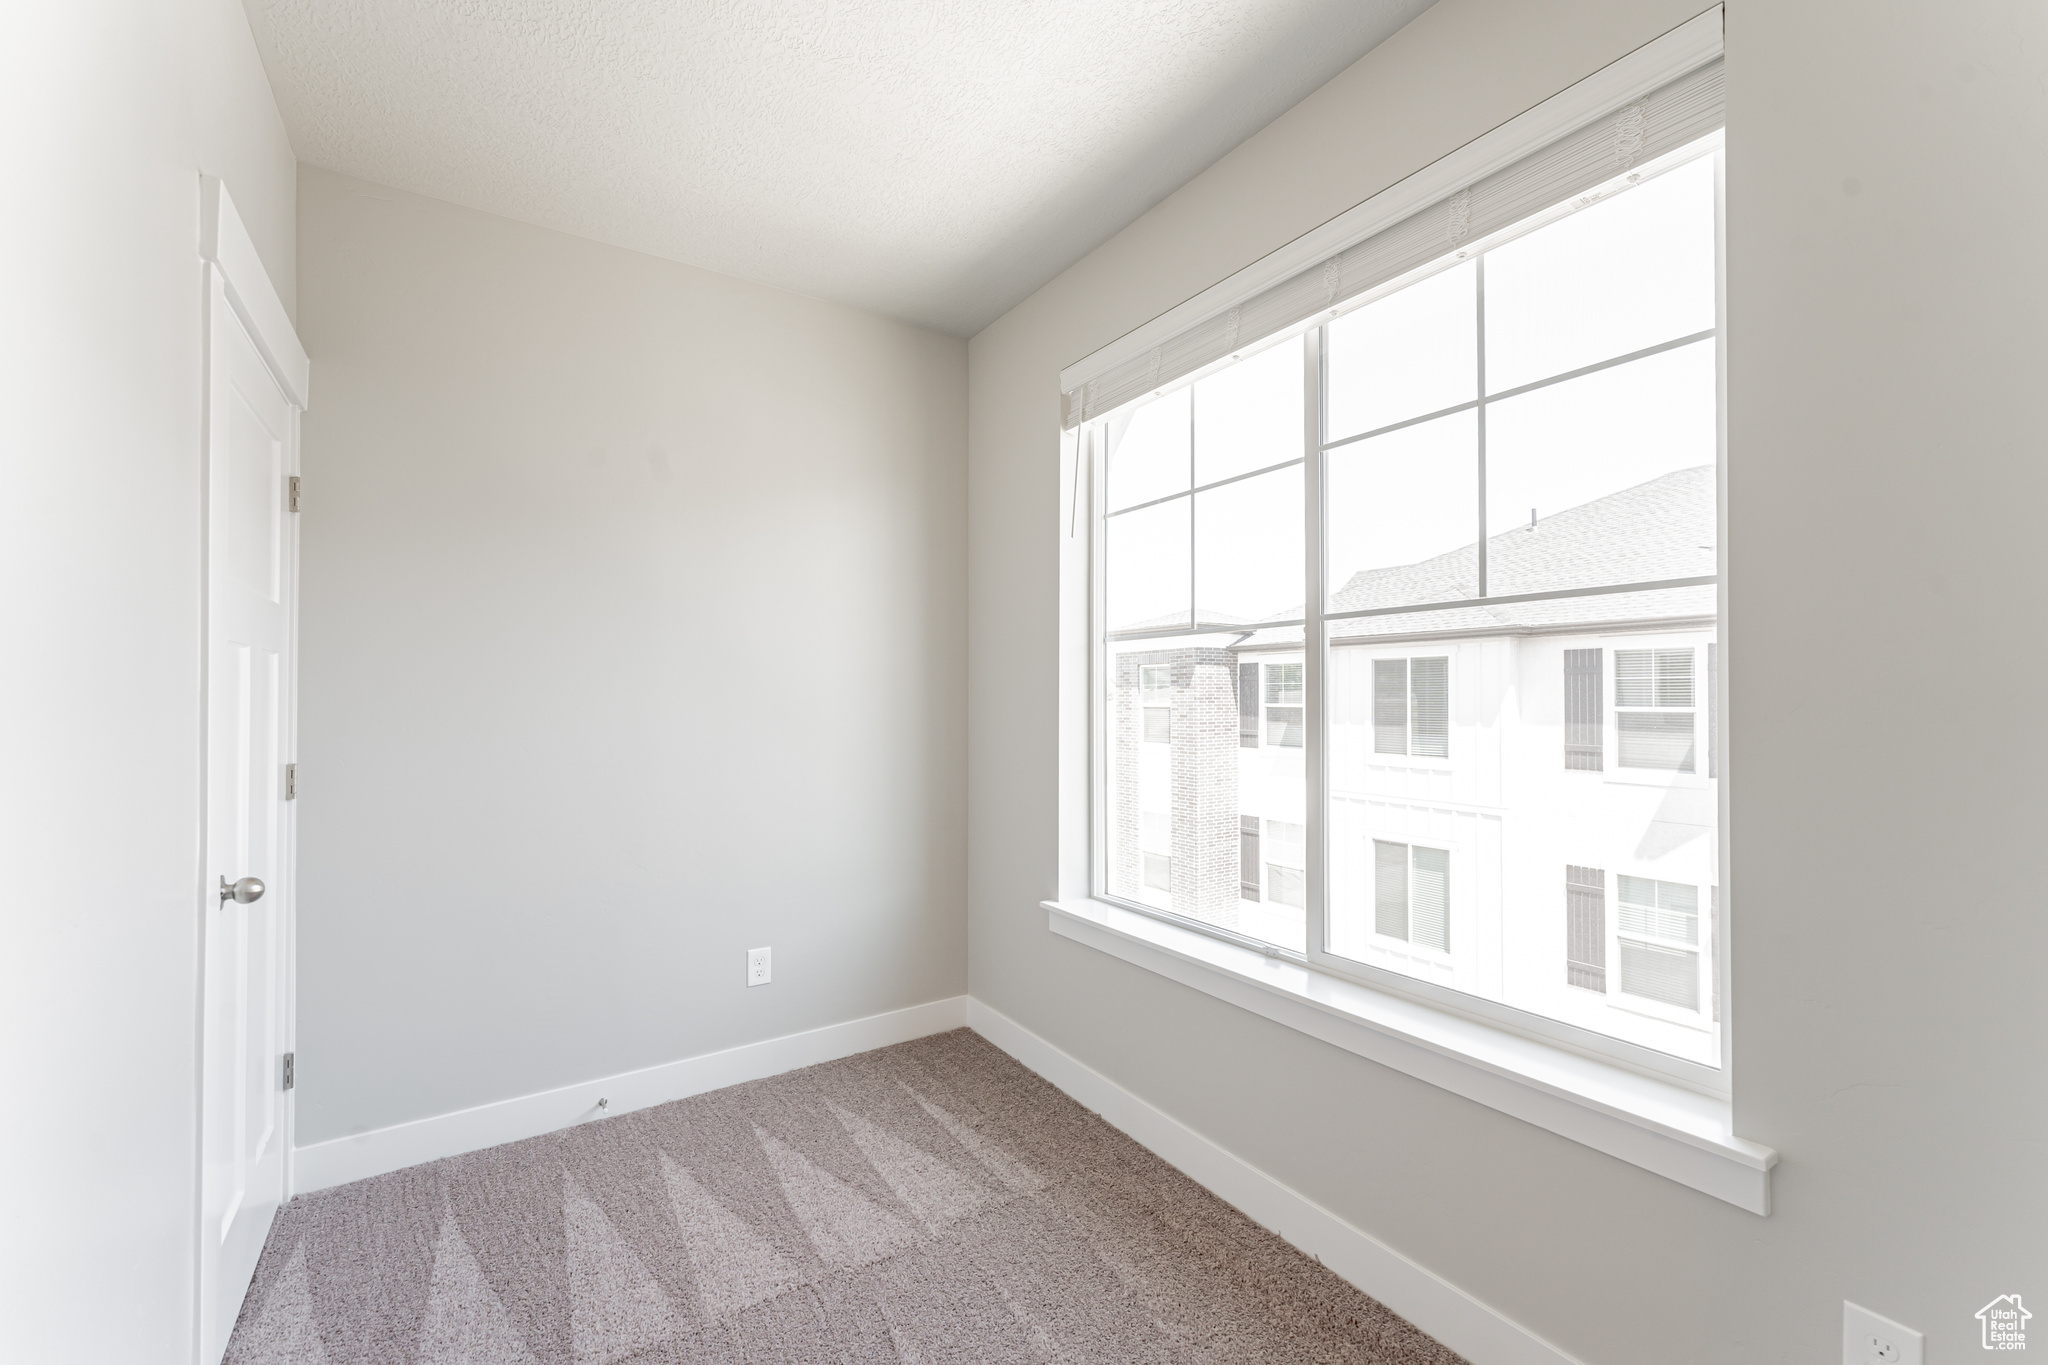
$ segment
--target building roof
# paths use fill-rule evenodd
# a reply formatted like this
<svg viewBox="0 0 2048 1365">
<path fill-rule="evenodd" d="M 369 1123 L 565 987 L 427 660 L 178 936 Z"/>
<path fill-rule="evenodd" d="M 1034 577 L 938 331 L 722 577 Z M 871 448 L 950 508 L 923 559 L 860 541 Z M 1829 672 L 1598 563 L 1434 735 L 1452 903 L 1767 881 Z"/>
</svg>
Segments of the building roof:
<svg viewBox="0 0 2048 1365">
<path fill-rule="evenodd" d="M 1709 465 L 1675 471 L 1487 540 L 1489 597 L 1716 574 L 1716 467 Z M 1585 628 L 1616 628 L 1677 618 L 1711 618 L 1717 612 L 1714 585 L 1522 602 L 1475 604 L 1330 622 L 1331 643 L 1411 636 L 1556 632 Z M 1357 572 L 1333 595 L 1330 610 L 1338 612 L 1471 600 L 1476 588 L 1477 546 L 1470 545 L 1417 563 Z M 1302 628 L 1293 626 L 1251 632 L 1237 643 L 1240 649 L 1267 649 L 1301 645 Z"/>
</svg>

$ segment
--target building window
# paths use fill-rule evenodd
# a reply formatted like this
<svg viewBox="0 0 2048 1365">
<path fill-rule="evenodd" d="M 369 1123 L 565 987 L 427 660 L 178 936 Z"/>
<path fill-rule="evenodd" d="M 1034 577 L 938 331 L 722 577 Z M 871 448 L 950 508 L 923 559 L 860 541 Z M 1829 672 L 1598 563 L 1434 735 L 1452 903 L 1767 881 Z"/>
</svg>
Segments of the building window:
<svg viewBox="0 0 2048 1365">
<path fill-rule="evenodd" d="M 1375 929 L 1380 935 L 1449 953 L 1449 854 L 1446 850 L 1375 840 Z"/>
<path fill-rule="evenodd" d="M 1376 753 L 1441 758 L 1449 756 L 1449 662 L 1446 656 L 1405 659 L 1374 659 L 1374 739 Z"/>
<path fill-rule="evenodd" d="M 1306 907 L 1306 879 L 1305 875 L 1306 831 L 1304 826 L 1296 822 L 1266 820 L 1269 848 L 1266 870 L 1269 898 L 1273 903 L 1298 909 Z"/>
<path fill-rule="evenodd" d="M 1145 703 L 1143 710 L 1143 732 L 1145 743 L 1171 743 L 1171 669 L 1169 665 L 1147 665 L 1140 668 L 1141 682 Z"/>
<path fill-rule="evenodd" d="M 1302 663 L 1269 663 L 1265 665 L 1266 743 L 1300 748 L 1304 735 L 1304 698 L 1303 667 Z"/>
<path fill-rule="evenodd" d="M 1617 876 L 1620 977 L 1620 991 L 1692 1011 L 1700 1008 L 1699 900 L 1697 887 L 1636 876 Z"/>
<path fill-rule="evenodd" d="M 1654 769 L 1689 773 L 1695 771 L 1694 649 L 1688 648 L 1624 649 L 1614 651 L 1617 762 L 1623 768 Z"/>
<path fill-rule="evenodd" d="M 1441 248 L 1280 332 L 1237 338 L 1219 362 L 1115 389 L 1124 406 L 1098 411 L 1092 380 L 1076 411 L 1094 568 L 1097 895 L 1268 945 L 1316 970 L 1436 1001 L 1456 991 L 1464 1012 L 1647 1067 L 1712 1088 L 1721 1055 L 1713 941 L 1698 905 L 1720 883 L 1716 756 L 1728 719 L 1716 710 L 1721 142 L 1713 133 L 1483 234 L 1453 238 L 1437 206 L 1400 229 L 1401 251 Z"/>
</svg>

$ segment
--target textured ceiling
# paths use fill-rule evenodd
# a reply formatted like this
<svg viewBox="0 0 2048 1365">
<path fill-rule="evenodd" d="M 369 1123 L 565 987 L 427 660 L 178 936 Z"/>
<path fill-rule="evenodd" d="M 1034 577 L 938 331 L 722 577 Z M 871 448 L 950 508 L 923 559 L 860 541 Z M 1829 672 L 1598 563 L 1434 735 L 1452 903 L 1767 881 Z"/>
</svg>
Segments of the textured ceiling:
<svg viewBox="0 0 2048 1365">
<path fill-rule="evenodd" d="M 968 335 L 976 331 L 1428 7 L 1426 0 L 246 0 L 297 154 L 320 166 L 499 214 Z"/>
</svg>

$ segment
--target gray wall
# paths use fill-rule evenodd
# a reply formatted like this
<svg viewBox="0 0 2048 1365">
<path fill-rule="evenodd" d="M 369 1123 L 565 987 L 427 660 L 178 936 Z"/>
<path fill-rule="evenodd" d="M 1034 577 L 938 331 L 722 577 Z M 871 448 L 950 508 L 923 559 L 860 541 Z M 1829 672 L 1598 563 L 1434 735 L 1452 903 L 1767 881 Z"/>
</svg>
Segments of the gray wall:
<svg viewBox="0 0 2048 1365">
<path fill-rule="evenodd" d="M 1729 652 L 1735 1105 L 1741 1134 L 1780 1148 L 1775 1213 L 1763 1219 L 1050 935 L 1038 902 L 1081 876 L 1055 825 L 1056 796 L 1080 776 L 1057 757 L 1061 551 L 1056 370 L 1696 13 L 1700 0 L 1443 0 L 1399 34 L 973 340 L 970 352 L 970 982 L 977 997 L 1506 1314 L 1592 1363 L 1835 1360 L 1845 1296 L 1925 1331 L 1930 1365 L 1977 1354 L 1976 1309 L 2001 1292 L 2048 1293 L 2042 1172 L 2048 1099 L 2035 1081 L 2048 1013 L 2038 982 L 2048 946 L 2036 836 L 2048 763 L 2047 643 L 2036 629 L 2048 463 L 2041 458 L 2039 319 L 2048 314 L 2048 269 L 2027 232 L 2048 210 L 2040 152 L 2048 143 L 2048 12 L 2021 0 L 1729 0 Z"/>
<path fill-rule="evenodd" d="M 0 864 L 9 872 L 0 920 L 0 1162 L 8 1176 L 0 1254 L 0 1360 L 46 1362 L 165 1361 L 190 1355 L 195 1284 L 198 936 L 203 920 L 199 809 L 203 276 L 198 250 L 200 171 L 223 177 L 288 308 L 294 296 L 294 157 L 236 0 L 83 0 L 9 7 L 0 46 L 0 184 L 0 561 Z"/>
<path fill-rule="evenodd" d="M 301 179 L 302 334 L 315 370 L 304 435 L 299 1142 L 310 1143 L 945 997 L 964 991 L 964 343 L 916 327 L 304 167 Z M 774 948 L 774 983 L 743 987 L 744 950 Z"/>
</svg>

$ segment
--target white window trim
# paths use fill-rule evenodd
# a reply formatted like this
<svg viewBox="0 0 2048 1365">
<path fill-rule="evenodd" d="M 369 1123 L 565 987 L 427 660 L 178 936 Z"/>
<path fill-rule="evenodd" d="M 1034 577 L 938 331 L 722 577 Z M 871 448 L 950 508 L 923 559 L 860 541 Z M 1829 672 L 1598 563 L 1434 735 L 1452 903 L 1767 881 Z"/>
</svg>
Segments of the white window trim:
<svg viewBox="0 0 2048 1365">
<path fill-rule="evenodd" d="M 1091 759 L 1091 734 L 1101 722 L 1091 623 L 1093 535 L 1084 483 L 1085 455 L 1076 432 L 1062 439 L 1062 471 L 1069 484 L 1061 555 L 1059 900 L 1043 902 L 1050 931 L 1755 1213 L 1768 1214 L 1775 1149 L 1735 1136 L 1732 1101 L 1336 974 L 1092 897 L 1096 874 L 1092 809 L 1106 796 Z M 1294 268 L 1293 257 L 1326 254 L 1338 238 L 1357 239 L 1408 211 L 1393 201 L 1435 193 L 1436 178 L 1471 179 L 1473 162 L 1508 164 L 1575 126 L 1721 54 L 1721 12 L 1718 6 L 1390 190 L 1063 372 L 1061 386 L 1114 362 L 1116 355 L 1185 325 L 1183 314 L 1224 306 L 1217 300 L 1249 295 Z M 1726 957 L 1726 915 L 1716 917 L 1715 952 Z M 1731 1044 L 1730 1021 L 1722 1020 L 1724 1074 Z M 1728 788 L 1720 792 L 1724 830 Z"/>
<path fill-rule="evenodd" d="M 1756 1213 L 1768 1215 L 1775 1150 L 1734 1135 L 1731 1102 L 1504 1030 L 1100 900 L 1044 901 L 1050 931 L 1396 1070 Z"/>
</svg>

